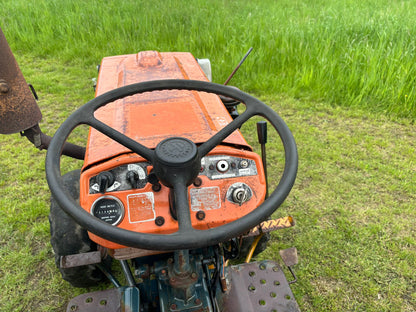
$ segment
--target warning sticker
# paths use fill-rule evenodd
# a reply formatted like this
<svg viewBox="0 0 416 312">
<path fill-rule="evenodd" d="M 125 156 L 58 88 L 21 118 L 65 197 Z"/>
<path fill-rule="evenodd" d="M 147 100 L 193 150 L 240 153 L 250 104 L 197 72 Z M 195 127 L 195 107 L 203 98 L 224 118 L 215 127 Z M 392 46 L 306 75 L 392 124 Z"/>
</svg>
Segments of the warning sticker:
<svg viewBox="0 0 416 312">
<path fill-rule="evenodd" d="M 220 191 L 219 187 L 214 186 L 216 187 L 194 188 L 190 189 L 191 205 L 191 211 L 208 210 L 212 210 L 221 208 Z"/>
<path fill-rule="evenodd" d="M 145 193 L 132 194 L 127 196 L 128 207 L 129 223 L 136 223 L 148 221 L 155 220 L 154 197 L 153 192 L 147 192 Z"/>
</svg>

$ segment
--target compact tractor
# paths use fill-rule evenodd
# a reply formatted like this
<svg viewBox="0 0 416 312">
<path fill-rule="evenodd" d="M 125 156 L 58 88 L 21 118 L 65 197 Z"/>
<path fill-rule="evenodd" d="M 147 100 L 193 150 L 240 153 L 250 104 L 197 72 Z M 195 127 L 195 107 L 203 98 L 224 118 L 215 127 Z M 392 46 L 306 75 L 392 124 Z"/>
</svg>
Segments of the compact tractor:
<svg viewBox="0 0 416 312">
<path fill-rule="evenodd" d="M 271 216 L 287 197 L 295 181 L 298 159 L 295 141 L 289 129 L 279 115 L 262 102 L 236 88 L 210 82 L 211 70 L 209 60 L 195 58 L 190 53 L 146 51 L 135 54 L 106 57 L 102 60 L 95 89 L 95 97 L 68 117 L 52 138 L 42 133 L 38 124 L 42 116 L 35 100 L 19 69 L 3 34 L 0 30 L 0 121 L 0 133 L 20 133 L 41 149 L 48 149 L 46 159 L 46 176 L 52 194 L 50 216 L 51 241 L 57 265 L 64 279 L 76 287 L 90 287 L 108 279 L 116 287 L 77 296 L 68 303 L 67 311 L 160 311 L 164 312 L 275 311 L 300 311 L 283 270 L 275 261 L 250 262 L 251 257 L 265 248 L 271 230 L 293 226 L 292 217 L 271 220 Z M 266 156 L 267 122 L 277 131 L 284 148 L 285 161 L 283 173 L 274 190 L 268 195 Z M 240 132 L 240 127 L 255 115 L 265 119 L 256 125 L 262 153 L 256 154 Z M 79 125 L 89 125 L 89 133 L 85 147 L 66 142 L 69 135 Z M 61 176 L 60 159 L 63 155 L 84 160 L 83 167 Z M 296 263 L 296 250 L 289 249 L 280 253 L 289 266 Z M 120 263 L 119 275 L 113 272 L 116 260 Z M 125 277 L 125 286 L 118 281 L 120 275 Z"/>
</svg>

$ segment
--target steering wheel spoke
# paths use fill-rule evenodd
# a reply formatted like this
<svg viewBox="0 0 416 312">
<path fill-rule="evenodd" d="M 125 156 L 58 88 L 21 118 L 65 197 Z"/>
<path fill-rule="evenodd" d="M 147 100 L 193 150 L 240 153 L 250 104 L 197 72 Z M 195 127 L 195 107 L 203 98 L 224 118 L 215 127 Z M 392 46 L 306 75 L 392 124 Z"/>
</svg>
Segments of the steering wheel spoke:
<svg viewBox="0 0 416 312">
<path fill-rule="evenodd" d="M 173 185 L 174 199 L 174 203 L 176 210 L 176 216 L 178 221 L 179 233 L 188 233 L 193 230 L 191 219 L 190 209 L 188 197 L 188 189 L 185 183 L 181 181 L 177 181 L 177 183 Z"/>
<path fill-rule="evenodd" d="M 218 145 L 224 140 L 231 134 L 238 129 L 249 119 L 257 114 L 249 105 L 244 113 L 243 113 L 227 125 L 214 135 L 207 141 L 199 147 L 199 152 L 201 156 L 207 155 L 212 149 Z"/>
<path fill-rule="evenodd" d="M 154 156 L 154 152 L 148 148 L 125 135 L 104 123 L 92 116 L 85 121 L 86 124 L 97 130 L 112 139 L 136 153 L 142 156 L 148 160 L 153 161 Z"/>
</svg>

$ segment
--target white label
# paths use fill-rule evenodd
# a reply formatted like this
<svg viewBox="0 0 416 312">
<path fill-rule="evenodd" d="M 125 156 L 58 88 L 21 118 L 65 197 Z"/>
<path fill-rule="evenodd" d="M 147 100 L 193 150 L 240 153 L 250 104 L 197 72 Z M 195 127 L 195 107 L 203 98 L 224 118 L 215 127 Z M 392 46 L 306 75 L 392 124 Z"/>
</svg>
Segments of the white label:
<svg viewBox="0 0 416 312">
<path fill-rule="evenodd" d="M 221 208 L 220 191 L 219 187 L 215 186 L 216 187 L 194 188 L 190 189 L 191 205 L 191 211 L 208 210 L 212 210 Z"/>
<path fill-rule="evenodd" d="M 129 223 L 137 223 L 149 221 L 154 220 L 156 216 L 154 206 L 154 196 L 152 192 L 147 192 L 143 193 L 132 194 L 127 196 L 128 207 Z"/>
</svg>

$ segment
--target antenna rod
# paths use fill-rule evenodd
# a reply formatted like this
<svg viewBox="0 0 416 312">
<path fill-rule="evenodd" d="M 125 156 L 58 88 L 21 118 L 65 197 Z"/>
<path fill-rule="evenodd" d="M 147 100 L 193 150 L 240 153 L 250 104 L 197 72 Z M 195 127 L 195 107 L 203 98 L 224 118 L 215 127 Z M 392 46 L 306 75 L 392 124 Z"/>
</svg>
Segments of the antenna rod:
<svg viewBox="0 0 416 312">
<path fill-rule="evenodd" d="M 227 85 L 231 79 L 237 71 L 248 56 L 251 52 L 253 49 L 253 47 L 252 46 L 244 56 L 237 66 L 233 71 L 229 77 L 227 79 L 224 84 L 225 85 Z"/>
</svg>

